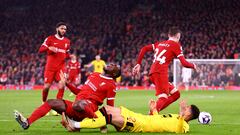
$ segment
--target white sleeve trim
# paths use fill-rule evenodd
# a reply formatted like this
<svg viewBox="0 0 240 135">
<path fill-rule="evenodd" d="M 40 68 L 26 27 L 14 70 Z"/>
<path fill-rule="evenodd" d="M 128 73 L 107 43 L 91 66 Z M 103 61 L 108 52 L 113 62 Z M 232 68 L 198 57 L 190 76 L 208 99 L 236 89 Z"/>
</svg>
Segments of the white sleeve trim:
<svg viewBox="0 0 240 135">
<path fill-rule="evenodd" d="M 185 56 L 182 54 L 180 54 L 176 57 Z"/>
<path fill-rule="evenodd" d="M 41 45 L 48 47 L 48 45 L 44 44 Z"/>
<path fill-rule="evenodd" d="M 154 44 L 152 44 L 153 50 L 155 50 L 155 48 Z"/>
<path fill-rule="evenodd" d="M 116 98 L 113 97 L 111 98 L 107 98 L 107 100 L 114 100 Z"/>
</svg>

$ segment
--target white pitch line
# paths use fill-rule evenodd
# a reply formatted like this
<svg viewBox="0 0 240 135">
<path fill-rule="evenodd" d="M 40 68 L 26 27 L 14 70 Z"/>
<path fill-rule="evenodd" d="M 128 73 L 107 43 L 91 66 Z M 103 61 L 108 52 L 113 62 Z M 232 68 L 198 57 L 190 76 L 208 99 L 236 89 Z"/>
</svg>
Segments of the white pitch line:
<svg viewBox="0 0 240 135">
<path fill-rule="evenodd" d="M 205 96 L 202 95 L 198 96 L 193 96 L 188 98 L 198 99 L 202 99 L 215 98 L 215 96 Z"/>
</svg>

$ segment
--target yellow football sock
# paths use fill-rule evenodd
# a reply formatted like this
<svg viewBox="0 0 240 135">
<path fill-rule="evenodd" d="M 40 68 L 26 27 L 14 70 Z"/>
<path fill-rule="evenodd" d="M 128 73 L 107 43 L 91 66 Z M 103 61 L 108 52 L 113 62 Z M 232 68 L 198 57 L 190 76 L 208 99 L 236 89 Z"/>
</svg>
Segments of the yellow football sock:
<svg viewBox="0 0 240 135">
<path fill-rule="evenodd" d="M 106 121 L 105 118 L 100 111 L 98 111 L 94 113 L 99 117 L 97 118 L 91 119 L 87 118 L 83 119 L 80 123 L 80 128 L 99 128 L 106 125 Z"/>
</svg>

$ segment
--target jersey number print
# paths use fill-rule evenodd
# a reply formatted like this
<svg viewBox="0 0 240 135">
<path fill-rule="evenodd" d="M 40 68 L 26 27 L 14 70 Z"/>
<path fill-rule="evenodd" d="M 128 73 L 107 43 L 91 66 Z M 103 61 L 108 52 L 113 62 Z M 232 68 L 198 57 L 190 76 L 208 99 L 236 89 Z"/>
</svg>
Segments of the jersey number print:
<svg viewBox="0 0 240 135">
<path fill-rule="evenodd" d="M 153 63 L 156 61 L 160 62 L 158 63 L 160 64 L 164 64 L 166 59 L 166 57 L 162 55 L 164 55 L 164 52 L 165 54 L 167 50 L 163 49 L 165 50 L 162 50 L 159 54 L 159 49 L 157 48 L 156 47 L 155 51 Z"/>
</svg>

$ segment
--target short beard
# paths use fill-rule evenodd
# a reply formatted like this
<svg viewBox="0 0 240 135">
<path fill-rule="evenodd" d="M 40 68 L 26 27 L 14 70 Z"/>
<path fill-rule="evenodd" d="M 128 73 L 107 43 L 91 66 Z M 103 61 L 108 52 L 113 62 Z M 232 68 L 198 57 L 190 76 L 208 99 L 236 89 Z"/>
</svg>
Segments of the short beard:
<svg viewBox="0 0 240 135">
<path fill-rule="evenodd" d="M 61 37 L 65 36 L 64 35 L 63 36 L 59 30 L 57 30 L 57 34 Z"/>
</svg>

